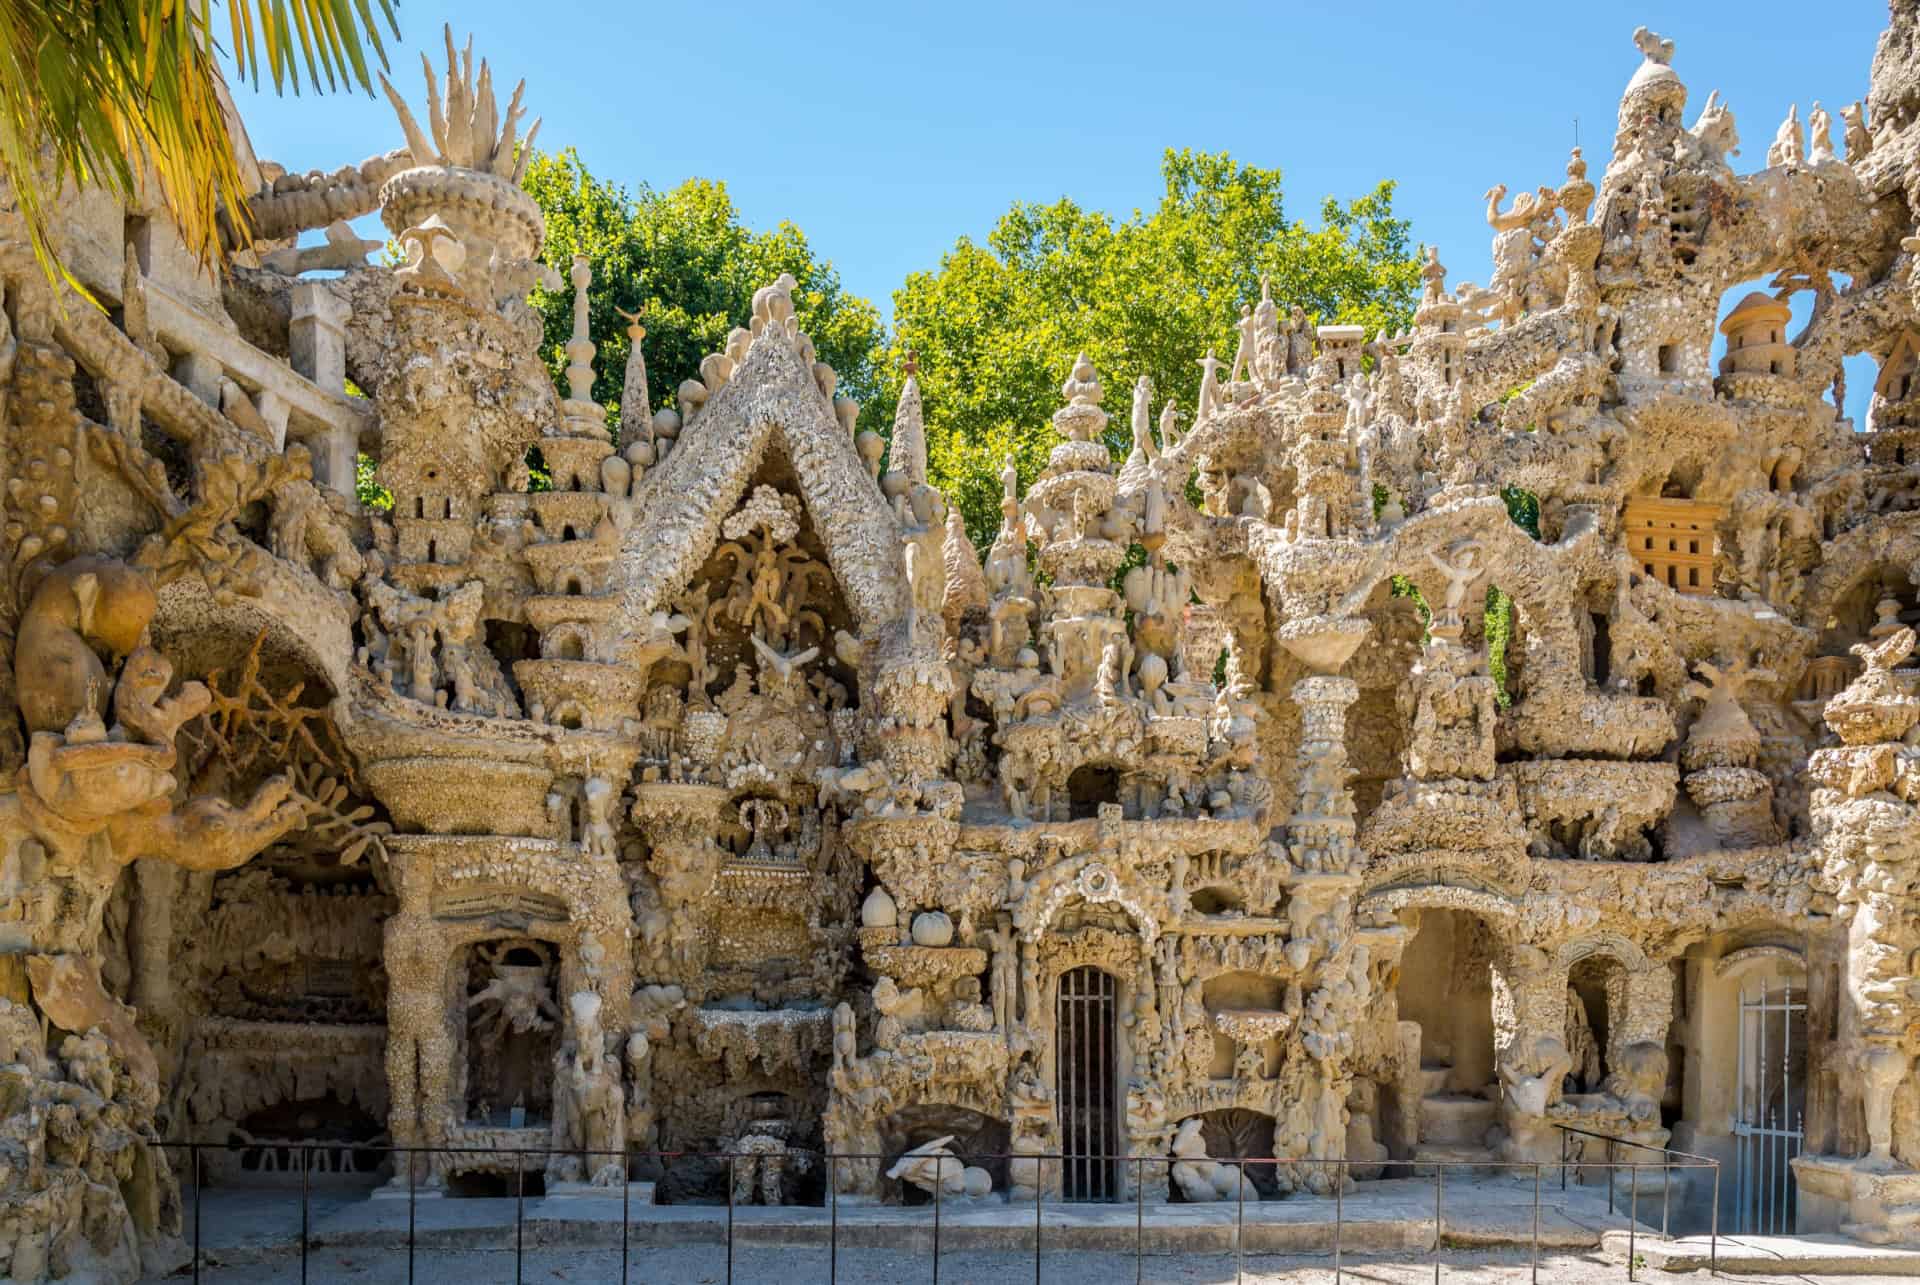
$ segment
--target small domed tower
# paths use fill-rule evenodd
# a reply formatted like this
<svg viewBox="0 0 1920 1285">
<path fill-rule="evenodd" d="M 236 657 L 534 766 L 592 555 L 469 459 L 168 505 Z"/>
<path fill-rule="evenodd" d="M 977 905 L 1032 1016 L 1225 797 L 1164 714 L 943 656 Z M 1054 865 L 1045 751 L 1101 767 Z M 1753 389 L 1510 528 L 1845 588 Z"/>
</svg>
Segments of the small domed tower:
<svg viewBox="0 0 1920 1285">
<path fill-rule="evenodd" d="M 1757 290 L 1747 295 L 1721 323 L 1718 330 L 1727 337 L 1727 350 L 1719 365 L 1721 376 L 1737 373 L 1791 376 L 1795 369 L 1796 350 L 1786 341 L 1785 330 L 1790 318 L 1790 308 L 1786 303 Z"/>
</svg>

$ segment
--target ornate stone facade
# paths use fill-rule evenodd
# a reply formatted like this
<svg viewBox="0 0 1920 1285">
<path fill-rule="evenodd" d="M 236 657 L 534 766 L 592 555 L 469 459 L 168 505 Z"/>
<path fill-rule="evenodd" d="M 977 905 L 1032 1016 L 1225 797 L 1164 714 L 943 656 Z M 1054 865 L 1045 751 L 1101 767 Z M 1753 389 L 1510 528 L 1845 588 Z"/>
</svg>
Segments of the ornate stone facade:
<svg viewBox="0 0 1920 1285">
<path fill-rule="evenodd" d="M 255 235 L 216 281 L 187 262 L 160 214 L 76 192 L 60 235 L 70 265 L 110 311 L 51 293 L 19 238 L 1 243 L 0 443 L 7 562 L 0 877 L 0 1275 L 130 1277 L 178 1257 L 181 1182 L 163 1138 L 226 1144 L 207 1180 L 265 1181 L 299 1141 L 333 1145 L 328 1173 L 460 1193 L 512 1171 L 511 1146 L 541 1150 L 549 1186 L 659 1177 L 663 1199 L 724 1199 L 724 1166 L 656 1171 L 643 1152 L 733 1150 L 736 1200 L 816 1200 L 830 1149 L 845 1198 L 1098 1197 L 1209 1200 L 1234 1190 L 1233 1156 L 1282 1157 L 1250 1171 L 1261 1193 L 1313 1192 L 1399 1164 L 1558 1157 L 1556 1123 L 1726 1153 L 1736 1112 L 1735 985 L 1758 974 L 1804 999 L 1802 1219 L 1882 1238 L 1920 1237 L 1919 694 L 1910 664 L 1919 609 L 1920 6 L 1896 0 L 1864 108 L 1784 125 L 1761 171 L 1736 173 L 1733 113 L 1711 96 L 1691 125 L 1671 43 L 1643 30 L 1606 172 L 1490 202 L 1495 278 L 1451 290 L 1435 256 L 1410 331 L 1319 327 L 1269 291 L 1248 305 L 1232 363 L 1206 356 L 1189 432 L 1134 383 L 1126 433 L 1109 424 L 1108 378 L 1082 358 L 1065 376 L 1049 465 L 1023 494 L 1009 467 L 998 534 L 983 554 L 928 479 L 920 393 L 910 371 L 889 444 L 868 432 L 797 324 L 786 278 L 654 414 L 636 344 L 617 434 L 594 403 L 583 262 L 564 398 L 545 376 L 528 288 L 543 279 L 541 214 L 518 186 L 520 95 L 501 113 L 486 69 L 450 48 L 425 128 L 394 93 L 407 148 L 323 176 L 256 164 Z M 1839 412 L 1843 357 L 1882 362 L 1864 433 Z M 342 220 L 379 210 L 406 261 L 375 268 Z M 461 1147 L 397 1169 L 353 1144 Z M 363 451 L 393 507 L 353 499 Z M 1537 537 L 1508 515 L 1515 487 L 1538 499 Z M 1789 339 L 1790 297 L 1804 291 L 1812 318 Z"/>
</svg>

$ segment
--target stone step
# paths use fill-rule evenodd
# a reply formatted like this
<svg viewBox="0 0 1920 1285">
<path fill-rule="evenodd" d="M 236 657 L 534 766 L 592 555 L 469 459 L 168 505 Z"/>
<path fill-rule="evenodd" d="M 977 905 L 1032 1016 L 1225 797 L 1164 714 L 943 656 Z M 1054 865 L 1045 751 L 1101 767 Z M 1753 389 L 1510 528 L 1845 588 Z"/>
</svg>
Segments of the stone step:
<svg viewBox="0 0 1920 1285">
<path fill-rule="evenodd" d="M 1622 1169 L 1612 1171 L 1615 1210 L 1623 1212 L 1630 1210 L 1637 1201 L 1640 1222 L 1657 1225 L 1661 1221 L 1663 1196 L 1667 1215 L 1670 1221 L 1683 1211 L 1693 1190 L 1692 1173 L 1707 1175 L 1709 1171 L 1644 1167 L 1637 1171 Z M 1604 1190 L 1608 1182 L 1608 1170 L 1571 1166 L 1575 1182 Z M 1699 1202 L 1701 1210 L 1706 1209 L 1710 1199 L 1704 1198 Z M 1711 1187 L 1710 1175 L 1702 1179 Z"/>
<path fill-rule="evenodd" d="M 1415 1177 L 1431 1177 L 1437 1168 L 1445 1164 L 1447 1179 L 1493 1176 L 1500 1171 L 1494 1167 L 1496 1158 L 1493 1152 L 1485 1146 L 1436 1143 L 1422 1143 L 1414 1148 L 1411 1168 Z"/>
<path fill-rule="evenodd" d="M 1450 1064 L 1423 1064 L 1419 1072 L 1423 1097 L 1444 1094 L 1453 1069 Z"/>
<path fill-rule="evenodd" d="M 1434 1094 L 1423 1098 L 1421 1104 L 1421 1138 L 1423 1142 L 1447 1145 L 1481 1146 L 1489 1129 L 1499 1121 L 1498 1104 L 1483 1098 L 1461 1094 Z"/>
</svg>

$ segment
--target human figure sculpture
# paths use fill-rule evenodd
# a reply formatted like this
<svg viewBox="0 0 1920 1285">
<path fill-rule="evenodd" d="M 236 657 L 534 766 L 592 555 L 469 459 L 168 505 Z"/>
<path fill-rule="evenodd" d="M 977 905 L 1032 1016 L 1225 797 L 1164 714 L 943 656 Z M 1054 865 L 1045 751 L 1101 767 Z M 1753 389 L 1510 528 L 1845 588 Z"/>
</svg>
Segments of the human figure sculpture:
<svg viewBox="0 0 1920 1285">
<path fill-rule="evenodd" d="M 1779 127 L 1767 155 L 1768 168 L 1801 165 L 1805 159 L 1802 131 L 1796 104 L 1790 106 L 1789 114 Z"/>
<path fill-rule="evenodd" d="M 1217 408 L 1219 401 L 1219 388 L 1217 374 L 1220 363 L 1211 348 L 1198 363 L 1202 368 L 1203 374 L 1197 401 L 1196 423 L 1208 418 Z"/>
<path fill-rule="evenodd" d="M 1229 383 L 1240 383 L 1250 367 L 1257 345 L 1257 325 L 1252 304 L 1242 304 L 1237 325 L 1238 340 L 1229 376 Z M 1210 351 L 1208 357 L 1213 357 Z"/>
<path fill-rule="evenodd" d="M 561 1047 L 555 1079 L 555 1113 L 556 1151 L 563 1153 L 555 1161 L 563 1180 L 577 1180 L 582 1172 L 590 1173 L 593 1186 L 616 1185 L 625 1180 L 625 1147 L 627 1106 L 615 1068 L 608 1062 L 600 1019 L 602 1000 L 590 990 L 573 994 L 568 1004 L 573 1020 L 572 1038 Z M 618 1155 L 590 1155 L 589 1152 L 614 1152 Z"/>
<path fill-rule="evenodd" d="M 1589 1021 L 1584 1000 L 1574 988 L 1568 987 L 1566 991 L 1566 1015 L 1564 1023 L 1564 1047 L 1569 1065 L 1567 1075 L 1582 1091 L 1591 1091 L 1600 1085 L 1602 1077 L 1602 1056 Z"/>
<path fill-rule="evenodd" d="M 1831 114 L 1816 100 L 1813 104 L 1808 117 L 1808 146 L 1807 155 L 1808 163 L 1815 165 L 1832 162 L 1836 159 L 1832 130 L 1833 124 Z"/>
<path fill-rule="evenodd" d="M 1443 609 L 1435 615 L 1435 625 L 1458 628 L 1469 588 L 1485 575 L 1485 568 L 1476 564 L 1476 557 L 1480 546 L 1473 541 L 1459 543 L 1449 550 L 1450 560 L 1443 559 L 1436 553 L 1428 552 L 1428 561 L 1447 579 Z"/>
</svg>

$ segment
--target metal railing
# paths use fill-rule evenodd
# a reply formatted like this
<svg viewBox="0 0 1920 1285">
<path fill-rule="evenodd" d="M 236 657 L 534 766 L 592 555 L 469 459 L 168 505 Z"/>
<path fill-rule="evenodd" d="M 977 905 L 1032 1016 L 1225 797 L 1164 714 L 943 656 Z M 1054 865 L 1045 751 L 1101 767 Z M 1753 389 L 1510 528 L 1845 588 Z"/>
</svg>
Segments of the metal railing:
<svg viewBox="0 0 1920 1285">
<path fill-rule="evenodd" d="M 1627 1279 L 1637 1280 L 1639 1184 L 1642 1170 L 1658 1171 L 1662 1178 L 1662 1240 L 1669 1240 L 1667 1175 L 1674 1170 L 1707 1169 L 1714 1174 L 1709 1268 L 1717 1276 L 1719 1162 L 1711 1158 L 1557 1124 L 1563 1138 L 1560 1162 L 1469 1160 L 1443 1161 L 1367 1161 L 1289 1157 L 1229 1157 L 1208 1162 L 1236 1170 L 1232 1244 L 1236 1285 L 1243 1280 L 1246 1254 L 1246 1206 L 1249 1185 L 1257 1203 L 1267 1198 L 1247 1170 L 1338 1173 L 1340 1180 L 1330 1181 L 1333 1218 L 1329 1239 L 1335 1285 L 1342 1281 L 1347 1170 L 1433 1168 L 1434 1226 L 1431 1254 L 1435 1283 L 1441 1281 L 1445 1226 L 1444 1196 L 1447 1169 L 1464 1169 L 1475 1175 L 1504 1174 L 1532 1182 L 1530 1253 L 1531 1280 L 1539 1285 L 1542 1172 L 1557 1168 L 1562 1192 L 1567 1188 L 1570 1171 L 1606 1170 L 1609 1213 L 1615 1213 L 1615 1177 L 1622 1168 L 1630 1172 Z M 496 1166 L 510 1159 L 515 1203 L 513 1241 L 515 1285 L 522 1285 L 525 1261 L 526 1177 L 559 1154 L 594 1160 L 617 1161 L 658 1170 L 677 1160 L 725 1165 L 725 1282 L 734 1283 L 736 1178 L 741 1162 L 765 1163 L 766 1153 L 678 1151 L 571 1151 L 493 1146 L 404 1147 L 378 1144 L 347 1144 L 355 1151 L 404 1162 L 407 1182 L 406 1281 L 415 1281 L 421 1165 L 475 1156 L 475 1166 L 444 1165 L 449 1171 Z M 1136 1285 L 1145 1281 L 1147 1177 L 1182 1163 L 1178 1157 L 1127 1155 L 1080 1156 L 1054 1152 L 981 1154 L 942 1161 L 940 1168 L 972 1162 L 1034 1162 L 1032 1255 L 1035 1285 L 1041 1285 L 1045 1203 L 1056 1206 L 1123 1203 L 1072 1201 L 1061 1196 L 1067 1163 L 1090 1160 L 1126 1166 L 1132 1179 Z M 824 1164 L 829 1282 L 838 1280 L 840 1244 L 840 1172 L 849 1163 L 885 1165 L 895 1154 L 818 1152 L 795 1148 L 784 1158 L 792 1167 L 802 1160 Z M 186 1152 L 192 1211 L 190 1233 L 192 1279 L 198 1285 L 205 1256 L 201 1230 L 206 1154 L 257 1147 L 259 1143 L 184 1142 L 158 1143 L 164 1150 Z M 306 1285 L 312 1246 L 312 1154 L 341 1149 L 342 1142 L 277 1143 L 273 1145 L 300 1155 L 300 1281 Z M 1657 1158 L 1643 1161 L 1597 1160 L 1569 1156 L 1569 1144 L 1575 1136 L 1654 1153 Z M 944 1185 L 937 1182 L 930 1201 L 931 1233 L 930 1275 L 934 1285 L 940 1282 Z M 621 1184 L 620 1282 L 631 1278 L 631 1181 Z M 1047 1165 L 1057 1166 L 1055 1184 L 1045 1182 Z"/>
<path fill-rule="evenodd" d="M 1717 1250 L 1720 1185 L 1719 1162 L 1707 1157 L 1556 1123 L 1561 1139 L 1560 1175 L 1562 1190 L 1566 1190 L 1570 1143 L 1575 1137 L 1606 1142 L 1610 1155 L 1613 1147 L 1626 1147 L 1654 1153 L 1664 1158 L 1656 1164 L 1644 1165 L 1628 1161 L 1632 1176 L 1628 1219 L 1629 1235 L 1629 1280 L 1633 1280 L 1637 1249 L 1639 1174 L 1643 1167 L 1658 1167 L 1661 1171 L 1661 1240 L 1670 1240 L 1671 1184 L 1666 1178 L 1669 1170 L 1707 1167 L 1712 1170 L 1713 1182 L 1710 1210 L 1710 1268 L 1717 1275 Z M 1611 1161 L 1591 1162 L 1582 1158 L 1571 1163 L 1574 1168 L 1603 1166 L 1607 1169 L 1609 1214 L 1614 1213 L 1616 1199 L 1615 1180 L 1619 1164 Z"/>
</svg>

